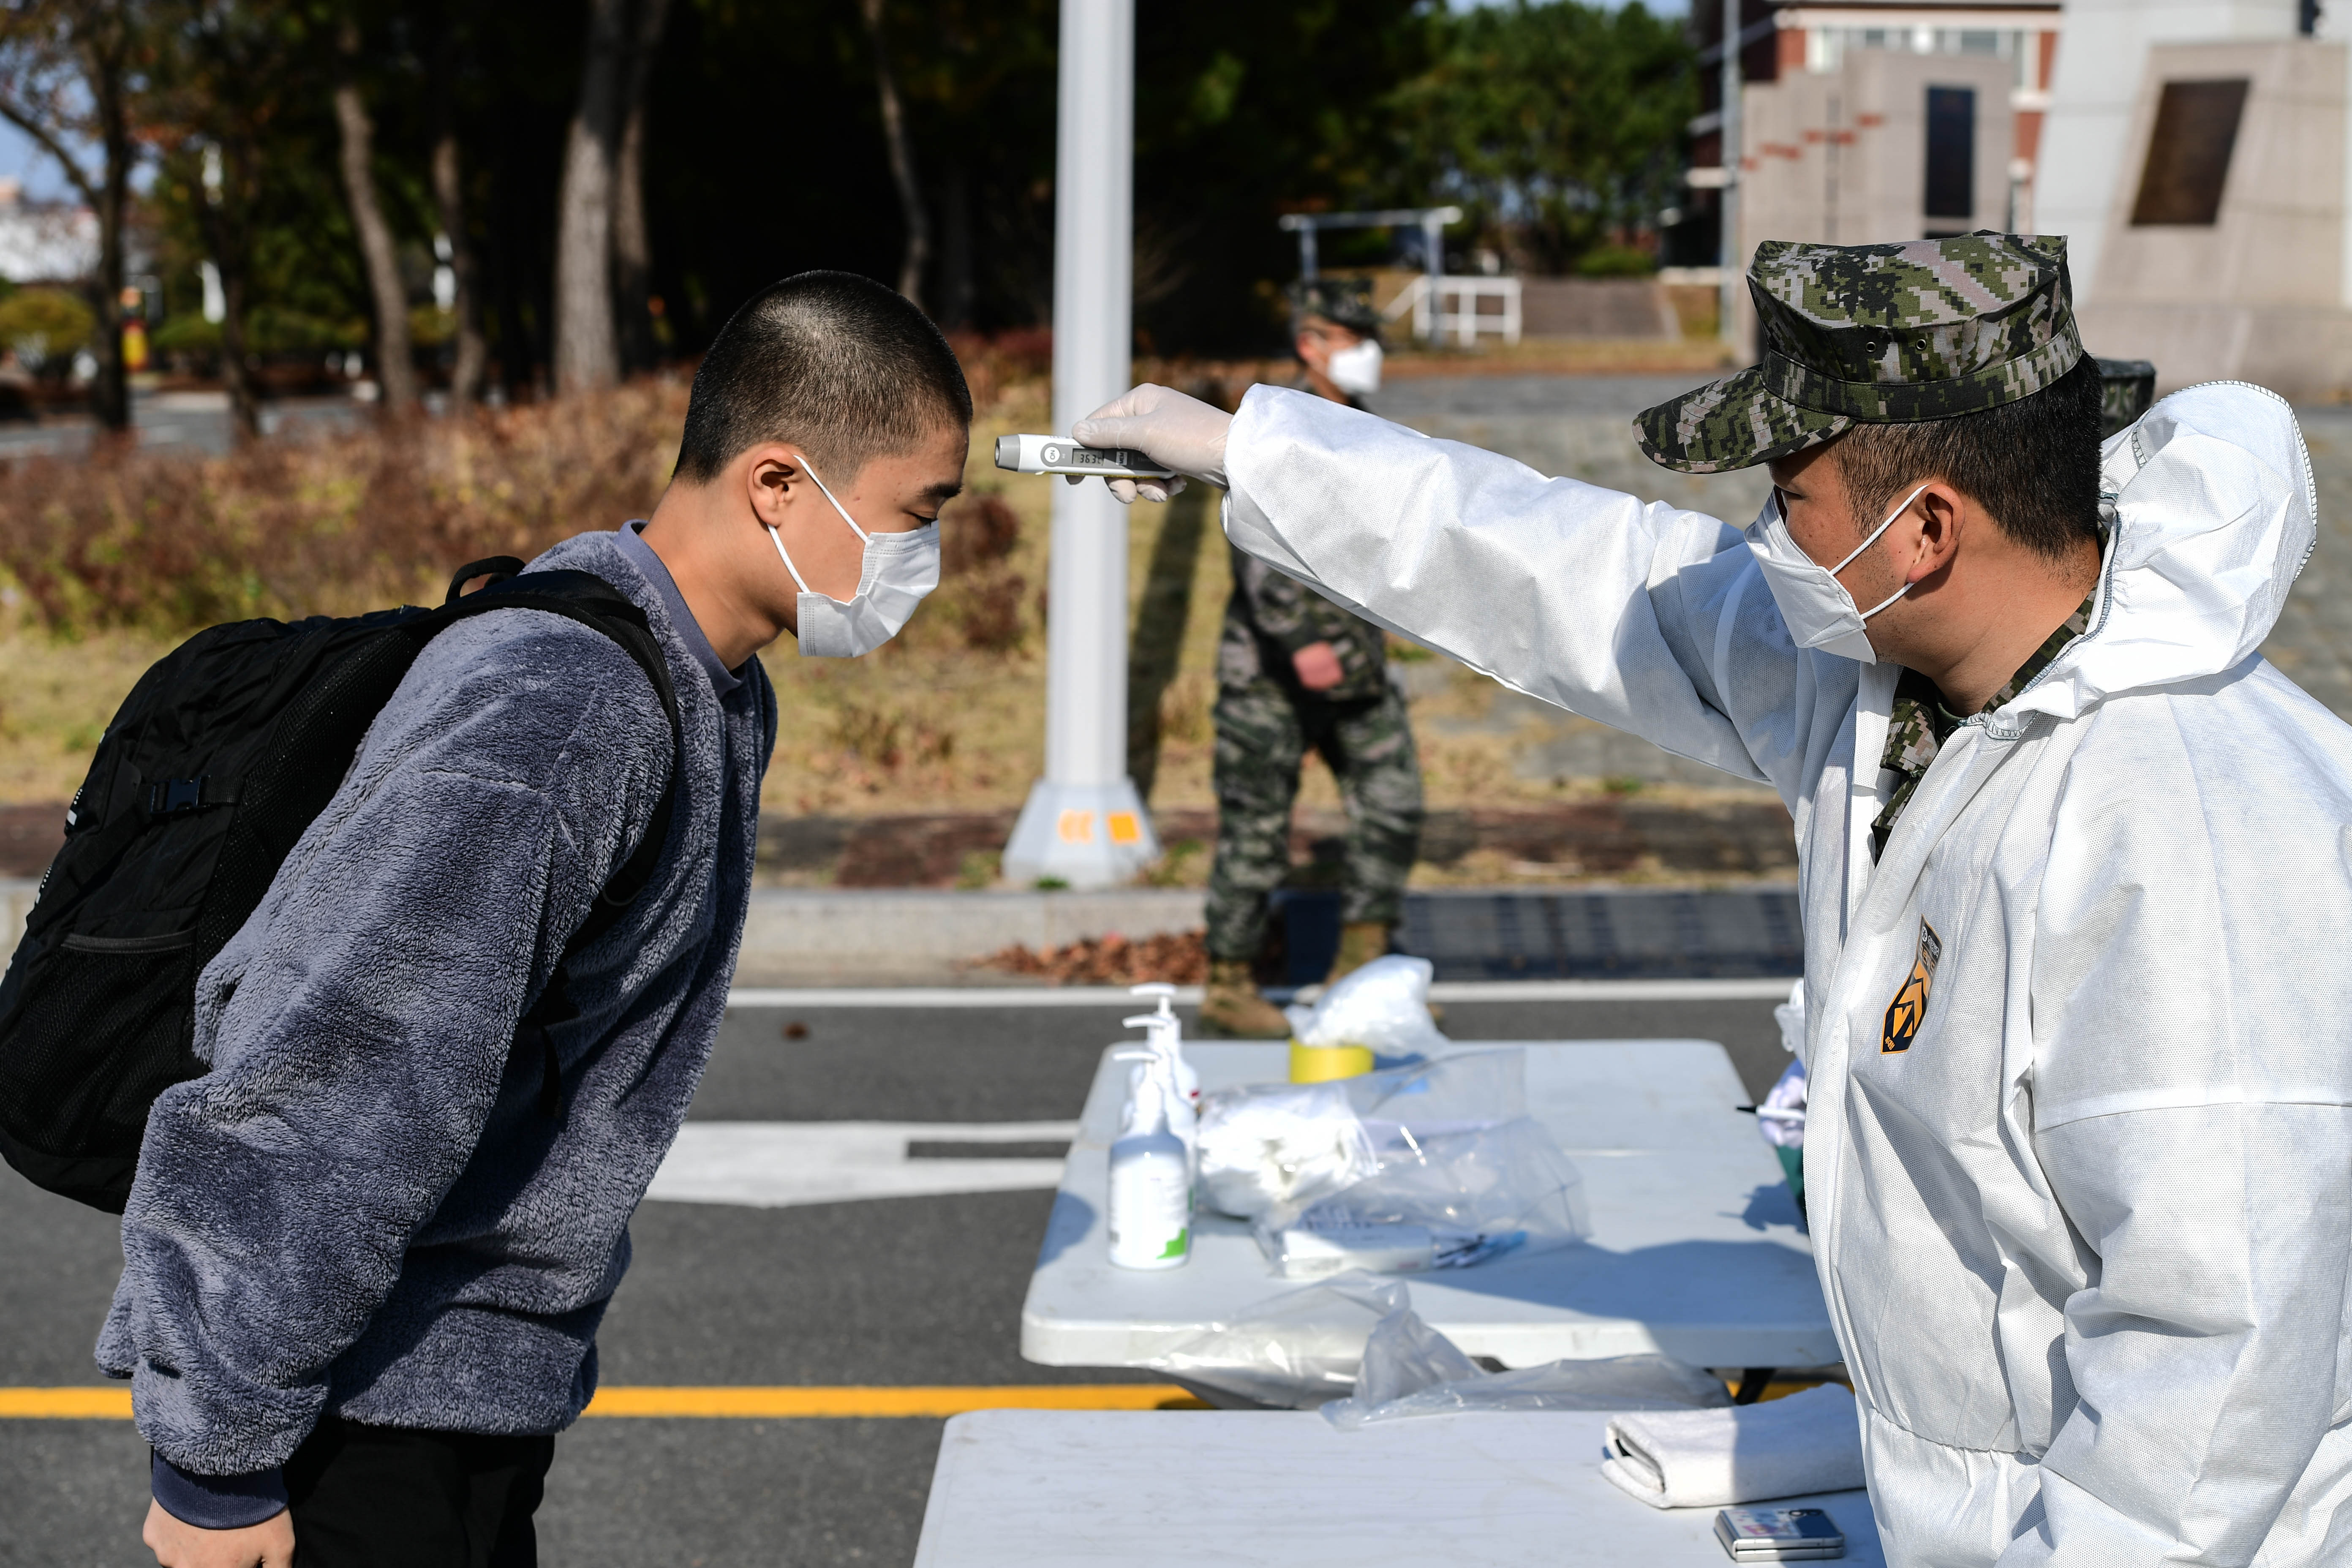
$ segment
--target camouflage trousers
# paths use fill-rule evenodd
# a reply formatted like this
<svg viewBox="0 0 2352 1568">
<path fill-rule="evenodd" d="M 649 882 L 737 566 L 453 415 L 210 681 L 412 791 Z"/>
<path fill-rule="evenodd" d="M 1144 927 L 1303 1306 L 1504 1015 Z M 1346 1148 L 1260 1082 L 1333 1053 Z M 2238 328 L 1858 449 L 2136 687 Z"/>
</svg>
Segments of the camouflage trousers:
<svg viewBox="0 0 2352 1568">
<path fill-rule="evenodd" d="M 1342 920 L 1395 924 L 1402 917 L 1402 890 L 1417 855 L 1423 810 L 1420 770 L 1403 695 L 1390 685 L 1379 696 L 1338 703 L 1288 689 L 1262 678 L 1245 685 L 1222 687 L 1213 714 L 1215 731 L 1213 782 L 1219 807 L 1219 831 L 1206 907 L 1207 943 L 1213 958 L 1255 959 L 1267 928 L 1267 896 L 1290 871 L 1290 820 L 1305 757 L 1310 749 L 1323 756 L 1339 784 L 1348 816 Z"/>
</svg>

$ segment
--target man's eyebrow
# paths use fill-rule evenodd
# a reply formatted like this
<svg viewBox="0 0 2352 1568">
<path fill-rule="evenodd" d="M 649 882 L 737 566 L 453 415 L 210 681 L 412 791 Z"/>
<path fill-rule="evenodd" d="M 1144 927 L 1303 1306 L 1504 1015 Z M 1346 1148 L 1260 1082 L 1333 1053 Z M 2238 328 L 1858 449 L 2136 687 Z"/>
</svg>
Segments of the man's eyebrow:
<svg viewBox="0 0 2352 1568">
<path fill-rule="evenodd" d="M 936 484 L 927 488 L 921 493 L 921 498 L 943 503 L 958 495 L 964 489 L 961 480 Z"/>
</svg>

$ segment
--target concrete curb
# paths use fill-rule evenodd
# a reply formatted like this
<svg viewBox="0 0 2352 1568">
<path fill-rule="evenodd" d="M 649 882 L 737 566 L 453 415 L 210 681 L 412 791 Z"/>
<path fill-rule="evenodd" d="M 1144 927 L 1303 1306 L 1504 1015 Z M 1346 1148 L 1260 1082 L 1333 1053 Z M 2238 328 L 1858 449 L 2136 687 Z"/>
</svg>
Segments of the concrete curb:
<svg viewBox="0 0 2352 1568">
<path fill-rule="evenodd" d="M 1733 984 L 1761 994 L 1786 984 L 1801 953 L 1793 888 L 1776 883 L 1721 890 L 1589 887 L 1544 889 L 1430 889 L 1406 897 L 1405 949 L 1433 959 L 1445 983 L 1493 984 L 1500 994 L 1544 981 L 1576 988 L 1593 984 Z M 752 893 L 735 981 L 739 992 L 787 988 L 814 1005 L 810 993 L 889 987 L 951 988 L 978 994 L 1036 987 L 1035 979 L 976 966 L 978 961 L 1016 943 L 1038 952 L 1113 933 L 1134 939 L 1199 930 L 1206 895 L 1199 889 L 1148 889 L 1054 892 L 767 889 Z M 39 885 L 26 879 L 0 881 L 0 937 L 13 952 Z"/>
<path fill-rule="evenodd" d="M 1081 892 L 767 889 L 753 892 L 737 971 L 737 984 L 754 985 L 786 978 L 802 984 L 935 976 L 945 967 L 989 955 L 1016 942 L 1039 951 L 1114 932 L 1134 939 L 1201 928 L 1205 894 L 1200 890 L 1140 889 Z"/>
<path fill-rule="evenodd" d="M 1088 892 L 759 889 L 752 894 L 739 965 L 739 980 L 753 985 L 786 976 L 803 984 L 860 981 L 883 984 L 897 976 L 937 976 L 942 969 L 1019 943 L 1040 950 L 1112 932 L 1138 938 L 1200 928 L 1205 894 L 1196 889 L 1139 889 Z M 0 938 L 13 952 L 39 886 L 32 879 L 0 880 Z"/>
</svg>

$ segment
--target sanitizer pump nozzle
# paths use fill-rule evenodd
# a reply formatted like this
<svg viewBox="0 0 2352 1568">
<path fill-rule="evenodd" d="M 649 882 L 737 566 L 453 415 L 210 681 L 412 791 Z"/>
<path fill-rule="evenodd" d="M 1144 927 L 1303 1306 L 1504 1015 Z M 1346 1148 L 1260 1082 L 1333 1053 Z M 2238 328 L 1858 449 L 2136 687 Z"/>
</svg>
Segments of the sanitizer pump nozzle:
<svg viewBox="0 0 2352 1568">
<path fill-rule="evenodd" d="M 1169 1055 L 1156 1045 L 1129 1046 L 1115 1051 L 1112 1059 L 1137 1064 L 1130 1073 L 1129 1115 L 1143 1098 L 1147 1089 L 1164 1101 L 1166 1128 L 1184 1145 L 1189 1165 L 1197 1163 L 1198 1114 L 1194 1101 L 1187 1098 L 1175 1069 L 1181 1063 L 1181 1058 L 1172 1062 Z"/>
<path fill-rule="evenodd" d="M 1174 1012 L 1174 986 L 1163 983 L 1150 983 L 1130 987 L 1130 995 L 1156 1000 L 1156 1011 L 1123 1019 L 1123 1026 L 1145 1028 L 1151 1049 L 1168 1064 L 1171 1084 L 1186 1107 L 1197 1112 L 1201 1097 L 1199 1074 L 1183 1055 L 1181 1020 Z"/>
</svg>

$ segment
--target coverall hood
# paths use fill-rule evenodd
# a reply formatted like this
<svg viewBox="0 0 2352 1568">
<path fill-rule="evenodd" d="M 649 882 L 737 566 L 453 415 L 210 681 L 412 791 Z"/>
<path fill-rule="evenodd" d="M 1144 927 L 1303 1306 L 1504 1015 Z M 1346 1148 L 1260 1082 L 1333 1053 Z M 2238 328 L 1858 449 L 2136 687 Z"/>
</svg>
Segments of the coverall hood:
<svg viewBox="0 0 2352 1568">
<path fill-rule="evenodd" d="M 2267 637 L 2315 542 L 2316 494 L 2307 453 L 2291 410 L 2273 393 L 2244 384 L 2221 383 L 2192 387 L 2162 399 L 2139 422 L 2105 441 L 2102 465 L 2102 495 L 2112 499 L 2112 522 L 2099 597 L 2088 635 L 2063 653 L 2028 689 L 1991 717 L 1990 733 L 2017 732 L 2034 712 L 2072 719 L 2108 695 L 2180 684 L 2232 669 L 2254 654 Z"/>
</svg>

